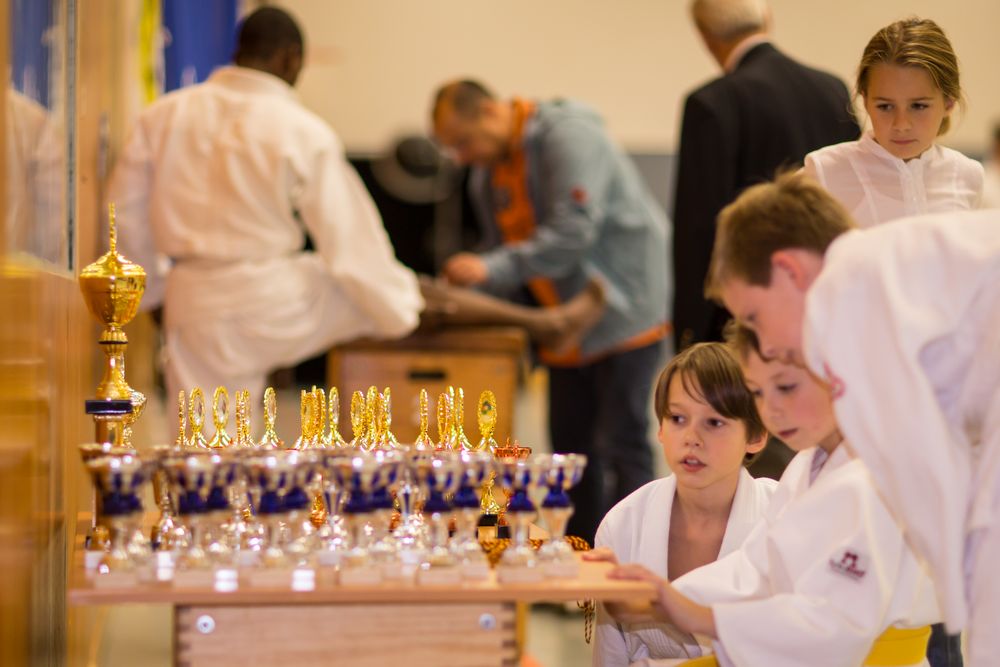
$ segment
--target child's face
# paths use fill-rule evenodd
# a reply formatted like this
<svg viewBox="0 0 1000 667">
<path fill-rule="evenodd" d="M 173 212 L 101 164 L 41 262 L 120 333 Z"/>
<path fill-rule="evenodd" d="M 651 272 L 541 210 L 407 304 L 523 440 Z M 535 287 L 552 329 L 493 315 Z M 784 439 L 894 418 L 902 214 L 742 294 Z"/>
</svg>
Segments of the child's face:
<svg viewBox="0 0 1000 667">
<path fill-rule="evenodd" d="M 755 398 L 759 412 L 768 431 L 796 451 L 819 445 L 825 448 L 835 446 L 839 440 L 831 398 L 828 387 L 802 367 L 777 361 L 767 362 L 752 350 L 741 363 L 748 387 Z"/>
<path fill-rule="evenodd" d="M 705 488 L 719 481 L 738 474 L 747 453 L 759 451 L 763 446 L 764 440 L 754 443 L 748 443 L 746 429 L 742 421 L 722 416 L 708 403 L 698 398 L 694 398 L 685 391 L 680 373 L 672 377 L 668 390 L 667 415 L 662 419 L 658 435 L 668 464 L 677 477 L 678 484 L 690 488 Z M 700 393 L 696 380 L 690 378 L 692 389 Z"/>
<path fill-rule="evenodd" d="M 750 284 L 736 277 L 726 281 L 722 289 L 722 299 L 726 307 L 738 321 L 756 334 L 762 351 L 766 356 L 795 362 L 801 358 L 801 338 L 805 293 L 798 289 L 783 272 L 772 271 L 771 284 L 765 287 Z"/>
<path fill-rule="evenodd" d="M 943 119 L 951 112 L 954 104 L 953 100 L 946 100 L 941 90 L 937 88 L 927 71 L 919 67 L 903 66 L 882 63 L 872 67 L 864 97 L 865 108 L 871 120 L 876 141 L 898 159 L 907 160 L 918 157 L 936 141 Z"/>
</svg>

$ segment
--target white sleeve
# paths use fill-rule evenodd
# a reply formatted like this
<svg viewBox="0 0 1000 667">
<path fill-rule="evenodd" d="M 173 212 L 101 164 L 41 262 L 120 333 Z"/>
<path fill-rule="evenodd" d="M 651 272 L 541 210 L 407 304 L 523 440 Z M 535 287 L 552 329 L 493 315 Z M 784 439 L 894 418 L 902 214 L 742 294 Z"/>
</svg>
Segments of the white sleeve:
<svg viewBox="0 0 1000 667">
<path fill-rule="evenodd" d="M 302 220 L 315 242 L 317 250 L 337 286 L 347 299 L 371 320 L 373 336 L 396 337 L 405 335 L 415 328 L 424 305 L 415 274 L 397 260 L 375 205 L 356 172 L 347 162 L 338 141 L 331 141 L 317 153 L 312 172 L 307 175 L 301 195 L 296 203 Z"/>
<path fill-rule="evenodd" d="M 149 214 L 149 203 L 153 179 L 153 163 L 148 142 L 140 122 L 133 128 L 116 162 L 108 185 L 107 203 L 115 203 L 119 252 L 132 262 L 143 267 L 146 272 L 146 286 L 141 305 L 141 310 L 150 310 L 162 305 L 166 284 L 165 277 L 159 269 L 166 261 L 157 251 Z M 100 216 L 101 223 L 98 227 L 102 243 L 107 243 L 107 205 Z"/>
<path fill-rule="evenodd" d="M 951 428 L 921 362 L 921 353 L 929 343 L 943 336 L 958 321 L 963 295 L 970 290 L 963 271 L 932 270 L 919 265 L 922 252 L 911 249 L 911 266 L 900 266 L 906 247 L 876 259 L 888 269 L 876 273 L 873 258 L 842 257 L 836 275 L 821 275 L 808 294 L 802 345 L 808 366 L 830 384 L 838 423 L 854 454 L 865 462 L 890 510 L 901 520 L 913 550 L 925 559 L 933 575 L 942 610 L 952 632 L 964 625 L 965 617 L 962 555 L 970 479 L 969 454 Z M 839 253 L 854 252 L 855 245 L 839 249 Z M 881 229 L 857 233 L 872 234 Z"/>
<path fill-rule="evenodd" d="M 897 611 L 891 608 L 896 595 L 909 599 L 901 587 L 900 570 L 905 547 L 898 528 L 868 482 L 836 485 L 788 507 L 782 518 L 783 527 L 768 538 L 768 549 L 772 554 L 772 590 L 760 598 L 711 604 L 721 650 L 734 666 L 798 667 L 806 655 L 812 667 L 835 667 L 861 664 L 876 639 L 892 621 Z"/>
</svg>

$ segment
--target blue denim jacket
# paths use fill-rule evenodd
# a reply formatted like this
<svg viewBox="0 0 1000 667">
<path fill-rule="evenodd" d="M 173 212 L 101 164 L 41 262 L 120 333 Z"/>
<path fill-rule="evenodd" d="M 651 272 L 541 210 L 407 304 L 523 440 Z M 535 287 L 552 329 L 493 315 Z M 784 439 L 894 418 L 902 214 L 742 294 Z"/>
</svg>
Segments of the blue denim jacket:
<svg viewBox="0 0 1000 667">
<path fill-rule="evenodd" d="M 670 237 L 670 224 L 632 163 L 611 140 L 599 116 L 587 106 L 571 101 L 540 102 L 525 128 L 524 139 L 530 193 L 536 217 L 536 234 L 525 242 L 504 244 L 494 217 L 494 199 L 489 168 L 473 169 L 469 190 L 484 232 L 484 258 L 490 274 L 483 291 L 509 298 L 520 291 L 530 279 L 543 276 L 552 280 L 563 301 L 580 292 L 592 276 L 604 284 L 609 306 L 604 317 L 585 337 L 581 352 L 586 356 L 607 352 L 632 337 L 667 321 L 667 305 L 672 299 Z"/>
</svg>

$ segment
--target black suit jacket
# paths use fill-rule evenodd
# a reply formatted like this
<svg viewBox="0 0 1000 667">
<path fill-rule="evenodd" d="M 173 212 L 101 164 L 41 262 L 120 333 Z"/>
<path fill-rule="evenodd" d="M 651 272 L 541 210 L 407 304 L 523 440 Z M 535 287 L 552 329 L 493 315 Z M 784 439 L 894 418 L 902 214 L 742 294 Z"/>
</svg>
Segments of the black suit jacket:
<svg viewBox="0 0 1000 667">
<path fill-rule="evenodd" d="M 800 166 L 806 154 L 824 146 L 856 139 L 860 135 L 846 86 L 837 77 L 802 65 L 787 57 L 767 42 L 748 51 L 735 70 L 691 93 L 686 100 L 683 116 L 675 202 L 673 256 L 675 295 L 673 322 L 679 350 L 694 342 L 719 339 L 727 312 L 704 298 L 704 286 L 715 235 L 716 215 L 748 186 L 773 178 L 778 168 Z"/>
</svg>

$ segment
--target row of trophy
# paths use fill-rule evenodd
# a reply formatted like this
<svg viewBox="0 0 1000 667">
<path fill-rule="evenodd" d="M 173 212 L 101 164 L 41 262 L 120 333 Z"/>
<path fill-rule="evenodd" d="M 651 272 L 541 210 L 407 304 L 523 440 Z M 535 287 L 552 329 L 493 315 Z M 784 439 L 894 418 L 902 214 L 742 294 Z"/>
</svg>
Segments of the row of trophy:
<svg viewBox="0 0 1000 667">
<path fill-rule="evenodd" d="M 493 474 L 509 499 L 507 511 L 513 538 L 497 569 L 500 581 L 536 581 L 545 576 L 575 576 L 577 563 L 563 536 L 572 508 L 566 491 L 578 482 L 587 461 L 580 455 L 493 456 L 490 452 L 421 451 L 414 448 L 368 451 L 355 448 L 291 450 L 203 450 L 160 446 L 150 458 L 123 450 L 109 451 L 86 462 L 111 531 L 110 545 L 96 565 L 98 575 L 174 570 L 169 575 L 177 585 L 203 585 L 217 580 L 218 574 L 244 568 L 251 582 L 286 582 L 298 571 L 332 566 L 340 584 L 370 584 L 413 577 L 420 583 L 448 583 L 488 577 L 488 563 L 476 535 L 484 488 Z M 155 558 L 151 543 L 138 530 L 142 515 L 141 492 L 144 484 L 158 474 L 164 476 L 170 501 L 176 507 L 175 530 L 169 546 L 161 542 Z M 528 528 L 540 512 L 551 530 L 551 539 L 536 553 L 528 542 Z M 320 498 L 324 509 L 323 521 L 316 525 L 313 499 Z M 536 489 L 545 494 L 539 508 L 531 498 Z"/>
</svg>

